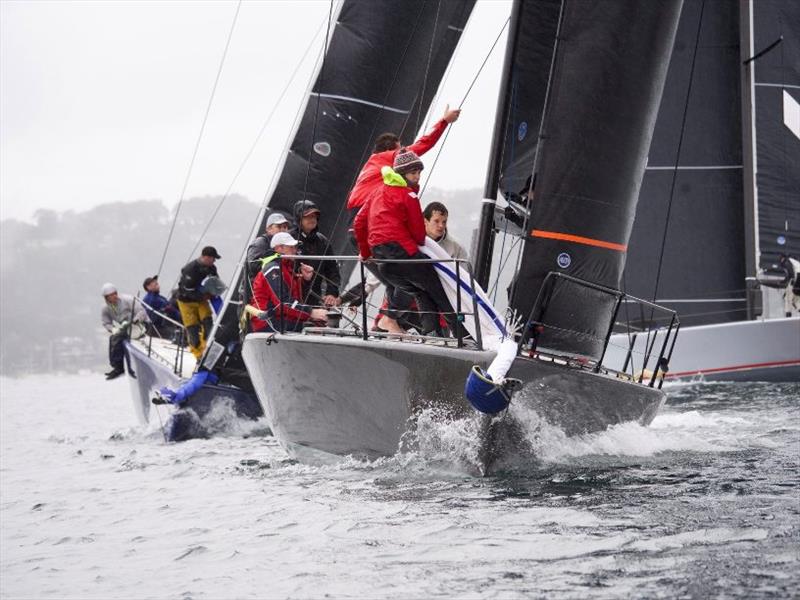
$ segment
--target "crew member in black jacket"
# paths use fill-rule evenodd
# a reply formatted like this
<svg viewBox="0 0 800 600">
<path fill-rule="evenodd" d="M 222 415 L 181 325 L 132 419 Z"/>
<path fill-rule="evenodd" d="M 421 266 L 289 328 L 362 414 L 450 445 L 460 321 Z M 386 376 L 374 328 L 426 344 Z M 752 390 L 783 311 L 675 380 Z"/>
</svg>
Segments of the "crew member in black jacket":
<svg viewBox="0 0 800 600">
<path fill-rule="evenodd" d="M 201 358 L 213 324 L 212 311 L 209 301 L 209 296 L 202 290 L 202 281 L 209 276 L 219 277 L 214 262 L 221 257 L 213 246 L 207 246 L 202 249 L 201 256 L 185 265 L 181 270 L 178 293 L 178 305 L 183 323 L 186 328 L 190 350 L 197 360 Z M 201 323 L 204 331 L 201 336 Z"/>
<path fill-rule="evenodd" d="M 321 212 L 314 202 L 307 200 L 302 200 L 294 204 L 294 214 L 297 225 L 291 232 L 292 236 L 299 241 L 299 254 L 309 256 L 334 255 L 327 238 L 317 230 Z M 339 298 L 340 275 L 338 263 L 333 260 L 303 260 L 314 269 L 314 278 L 303 287 L 304 297 L 302 302 L 313 305 L 338 306 L 341 302 Z"/>
</svg>

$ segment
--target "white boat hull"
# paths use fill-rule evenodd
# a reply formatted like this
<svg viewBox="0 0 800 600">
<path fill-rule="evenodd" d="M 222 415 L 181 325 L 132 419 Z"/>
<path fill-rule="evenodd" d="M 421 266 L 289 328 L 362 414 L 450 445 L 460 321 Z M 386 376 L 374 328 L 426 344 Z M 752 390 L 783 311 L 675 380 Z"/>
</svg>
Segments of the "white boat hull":
<svg viewBox="0 0 800 600">
<path fill-rule="evenodd" d="M 800 381 L 800 316 L 687 327 L 681 328 L 665 379 L 677 381 L 700 379 L 712 381 Z M 614 335 L 611 340 L 606 362 L 610 366 L 621 370 L 625 357 L 628 340 L 627 335 Z M 631 372 L 639 369 L 646 342 L 645 336 L 638 336 L 632 364 L 626 370 Z M 654 354 L 657 355 L 664 338 L 660 336 L 656 341 Z"/>
<path fill-rule="evenodd" d="M 477 414 L 463 397 L 465 381 L 472 366 L 476 364 L 486 367 L 494 355 L 489 352 L 450 348 L 428 344 L 300 334 L 251 334 L 246 337 L 243 348 L 243 358 L 273 434 L 289 453 L 300 460 L 317 462 L 320 455 L 350 455 L 369 458 L 392 455 L 400 451 L 402 435 L 413 426 L 411 416 L 421 409 L 435 408 L 443 419 L 476 418 Z M 597 431 L 617 423 L 633 421 L 648 425 L 665 399 L 662 391 L 578 368 L 518 356 L 507 375 L 524 381 L 524 388 L 514 395 L 513 402 L 522 403 L 569 434 Z M 482 448 L 486 471 L 497 456 L 494 448 Z M 507 432 L 494 432 L 490 437 L 508 439 Z M 514 448 L 506 444 L 503 453 Z"/>
</svg>

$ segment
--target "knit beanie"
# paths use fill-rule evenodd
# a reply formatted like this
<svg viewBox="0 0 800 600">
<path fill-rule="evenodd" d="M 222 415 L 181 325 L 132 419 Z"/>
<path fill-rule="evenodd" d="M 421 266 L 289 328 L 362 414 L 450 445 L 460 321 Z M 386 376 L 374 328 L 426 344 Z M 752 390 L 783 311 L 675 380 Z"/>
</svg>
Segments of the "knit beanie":
<svg viewBox="0 0 800 600">
<path fill-rule="evenodd" d="M 422 162 L 416 153 L 404 147 L 397 152 L 394 161 L 393 168 L 398 174 L 403 175 L 415 170 L 422 170 L 424 167 Z"/>
</svg>

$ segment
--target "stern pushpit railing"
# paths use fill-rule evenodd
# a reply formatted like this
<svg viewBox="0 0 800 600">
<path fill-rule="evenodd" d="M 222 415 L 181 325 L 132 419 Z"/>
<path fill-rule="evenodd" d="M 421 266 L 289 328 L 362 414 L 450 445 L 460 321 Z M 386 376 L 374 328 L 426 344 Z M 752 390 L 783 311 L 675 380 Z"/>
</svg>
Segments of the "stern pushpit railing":
<svg viewBox="0 0 800 600">
<path fill-rule="evenodd" d="M 169 327 L 161 326 L 161 330 L 150 321 L 148 321 L 145 335 L 147 339 L 146 345 L 148 357 L 158 359 L 169 366 L 176 375 L 182 376 L 187 336 L 185 327 L 182 323 L 173 319 L 163 312 L 156 309 L 145 302 L 137 296 L 134 301 L 139 303 L 145 308 L 149 319 L 151 313 L 155 313 L 167 323 Z M 153 338 L 168 340 L 174 347 L 174 357 L 167 357 L 156 351 L 153 347 Z"/>
<path fill-rule="evenodd" d="M 550 272 L 545 278 L 519 341 L 519 349 L 531 356 L 560 361 L 570 365 L 618 375 L 652 387 L 661 387 L 666 374 L 680 327 L 677 312 L 660 305 L 628 295 L 621 291 L 557 272 Z M 628 346 L 618 346 L 614 349 L 624 351 L 624 359 L 617 353 L 618 365 L 605 364 L 613 333 L 622 334 Z M 634 364 L 637 358 L 640 360 L 638 371 Z M 632 320 L 638 325 L 633 332 Z M 665 327 L 660 321 L 669 321 Z"/>
</svg>

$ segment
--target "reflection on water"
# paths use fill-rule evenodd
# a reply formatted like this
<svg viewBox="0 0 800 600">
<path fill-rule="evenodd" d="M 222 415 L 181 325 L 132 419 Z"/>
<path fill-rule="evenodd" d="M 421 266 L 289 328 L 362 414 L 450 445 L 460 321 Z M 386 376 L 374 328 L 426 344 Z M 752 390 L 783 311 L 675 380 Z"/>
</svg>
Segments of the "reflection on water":
<svg viewBox="0 0 800 600">
<path fill-rule="evenodd" d="M 667 407 L 649 428 L 626 424 L 598 434 L 570 438 L 528 414 L 524 433 L 532 454 L 491 478 L 475 477 L 475 423 L 441 424 L 431 415 L 419 415 L 414 440 L 406 440 L 408 452 L 372 462 L 345 459 L 331 466 L 308 466 L 291 461 L 265 432 L 265 423 L 229 423 L 218 438 L 164 445 L 157 422 L 145 430 L 133 425 L 126 387 L 78 377 L 2 381 L 2 399 L 0 595 L 4 597 L 321 597 L 551 597 L 790 597 L 800 585 L 800 511 L 798 386 L 712 384 L 671 390 Z"/>
</svg>

